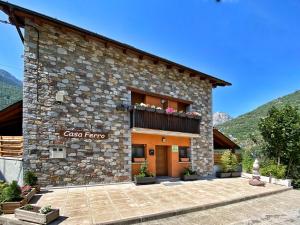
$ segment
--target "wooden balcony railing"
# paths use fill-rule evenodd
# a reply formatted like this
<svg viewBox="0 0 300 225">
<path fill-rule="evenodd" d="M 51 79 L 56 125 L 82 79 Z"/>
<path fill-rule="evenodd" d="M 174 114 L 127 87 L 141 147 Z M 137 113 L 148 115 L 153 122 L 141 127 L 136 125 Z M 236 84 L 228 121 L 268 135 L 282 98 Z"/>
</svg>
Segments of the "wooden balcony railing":
<svg viewBox="0 0 300 225">
<path fill-rule="evenodd" d="M 153 112 L 146 110 L 131 109 L 130 114 L 130 125 L 132 129 L 133 127 L 140 128 L 144 128 L 160 130 L 169 131 L 182 132 L 187 133 L 200 134 L 200 123 L 201 119 L 199 118 L 183 117 L 179 115 L 169 114 L 163 113 L 159 113 L 155 111 Z"/>
<path fill-rule="evenodd" d="M 0 156 L 7 157 L 22 157 L 23 153 L 23 137 L 21 136 L 0 136 Z"/>
</svg>

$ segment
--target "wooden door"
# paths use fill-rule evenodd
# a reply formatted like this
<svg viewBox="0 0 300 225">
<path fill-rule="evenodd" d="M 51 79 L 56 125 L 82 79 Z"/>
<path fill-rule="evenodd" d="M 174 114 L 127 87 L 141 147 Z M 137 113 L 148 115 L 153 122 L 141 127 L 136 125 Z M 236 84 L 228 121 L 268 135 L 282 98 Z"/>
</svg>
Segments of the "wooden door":
<svg viewBox="0 0 300 225">
<path fill-rule="evenodd" d="M 156 176 L 167 176 L 168 174 L 168 162 L 167 155 L 168 147 L 166 146 L 156 146 Z"/>
</svg>

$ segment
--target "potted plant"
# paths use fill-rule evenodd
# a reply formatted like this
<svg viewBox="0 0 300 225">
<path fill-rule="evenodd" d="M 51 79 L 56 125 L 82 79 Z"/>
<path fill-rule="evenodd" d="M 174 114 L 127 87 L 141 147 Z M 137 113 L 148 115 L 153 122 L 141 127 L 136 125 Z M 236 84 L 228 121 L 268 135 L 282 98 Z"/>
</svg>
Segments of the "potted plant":
<svg viewBox="0 0 300 225">
<path fill-rule="evenodd" d="M 227 150 L 222 154 L 221 159 L 221 172 L 217 172 L 216 175 L 219 178 L 227 178 L 232 176 L 232 172 L 236 171 L 238 166 L 238 162 L 235 154 L 234 154 L 229 150 Z"/>
<path fill-rule="evenodd" d="M 180 158 L 180 161 L 183 162 L 189 162 L 191 160 L 188 158 Z"/>
<path fill-rule="evenodd" d="M 146 108 L 147 111 L 151 112 L 155 112 L 156 110 L 156 106 L 155 105 L 151 105 L 151 106 Z"/>
<path fill-rule="evenodd" d="M 189 118 L 201 119 L 201 114 L 197 112 L 187 112 L 186 114 L 188 117 Z"/>
<path fill-rule="evenodd" d="M 36 192 L 39 193 L 40 191 L 40 186 L 37 181 L 38 181 L 38 178 L 35 173 L 31 171 L 27 171 L 24 175 L 24 182 L 25 184 L 30 186 L 36 189 Z"/>
<path fill-rule="evenodd" d="M 186 113 L 182 111 L 179 111 L 179 116 L 185 118 L 183 117 L 187 117 Z"/>
<path fill-rule="evenodd" d="M 155 177 L 154 175 L 148 172 L 147 164 L 145 161 L 141 166 L 139 174 L 135 176 L 135 182 L 137 185 L 140 184 L 154 184 L 156 182 Z"/>
<path fill-rule="evenodd" d="M 143 103 L 136 103 L 134 107 L 135 109 L 140 110 L 145 110 L 146 108 L 147 106 L 148 108 L 148 105 Z"/>
<path fill-rule="evenodd" d="M 169 106 L 166 110 L 167 115 L 168 114 L 172 114 L 176 112 L 176 110 L 174 108 L 170 107 Z"/>
<path fill-rule="evenodd" d="M 185 169 L 182 176 L 182 180 L 187 181 L 189 181 L 198 180 L 198 176 L 196 171 L 195 171 L 190 168 L 185 168 Z"/>
<path fill-rule="evenodd" d="M 23 206 L 27 203 L 27 199 L 21 196 L 21 189 L 19 185 L 18 185 L 16 181 L 13 181 L 13 182 L 3 189 L 2 193 L 1 194 L 1 209 L 4 214 L 14 213 L 14 211 L 15 209 Z"/>
<path fill-rule="evenodd" d="M 21 187 L 21 196 L 27 199 L 26 200 L 28 203 L 31 199 L 36 193 L 37 192 L 36 189 L 29 185 L 24 185 L 26 186 Z"/>
<path fill-rule="evenodd" d="M 46 206 L 41 208 L 41 207 L 29 205 L 25 205 L 25 206 L 15 210 L 15 217 L 19 219 L 20 220 L 41 224 L 47 224 L 51 222 L 59 217 L 59 209 L 52 209 L 51 206 Z"/>
<path fill-rule="evenodd" d="M 139 162 L 137 163 L 144 162 L 145 162 L 146 159 L 144 158 L 134 158 L 134 162 Z"/>
<path fill-rule="evenodd" d="M 166 113 L 165 112 L 165 110 L 160 107 L 156 107 L 156 112 L 162 114 Z"/>
</svg>

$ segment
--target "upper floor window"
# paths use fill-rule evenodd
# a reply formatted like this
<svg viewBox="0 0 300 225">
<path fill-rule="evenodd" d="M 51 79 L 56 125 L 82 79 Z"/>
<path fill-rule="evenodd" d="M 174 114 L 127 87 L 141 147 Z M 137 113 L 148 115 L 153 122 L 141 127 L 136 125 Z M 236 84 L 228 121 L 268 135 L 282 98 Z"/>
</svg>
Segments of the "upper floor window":
<svg viewBox="0 0 300 225">
<path fill-rule="evenodd" d="M 157 107 L 159 107 L 163 109 L 172 108 L 176 111 L 179 112 L 187 112 L 187 110 L 190 104 L 184 102 L 173 100 L 167 99 L 170 98 L 166 96 L 164 99 L 164 96 L 159 97 L 157 96 L 153 96 L 149 94 L 145 94 L 134 92 L 132 92 L 131 95 L 131 104 L 134 105 L 138 103 L 143 103 L 147 104 L 151 106 L 153 105 Z"/>
</svg>

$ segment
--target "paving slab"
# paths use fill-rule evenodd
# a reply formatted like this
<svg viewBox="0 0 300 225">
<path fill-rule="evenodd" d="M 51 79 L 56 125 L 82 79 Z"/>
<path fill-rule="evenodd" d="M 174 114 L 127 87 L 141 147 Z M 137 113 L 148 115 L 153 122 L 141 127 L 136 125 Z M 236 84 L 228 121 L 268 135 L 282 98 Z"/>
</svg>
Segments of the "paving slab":
<svg viewBox="0 0 300 225">
<path fill-rule="evenodd" d="M 91 225 L 98 224 L 117 224 L 139 222 L 187 213 L 235 203 L 242 201 L 288 190 L 286 187 L 267 183 L 265 187 L 258 187 L 250 186 L 247 179 L 241 178 L 229 178 L 227 179 L 220 179 L 202 180 L 187 182 L 179 181 L 175 183 L 164 183 L 141 186 L 137 186 L 133 184 L 125 184 L 109 185 L 86 187 L 72 187 L 56 189 L 52 189 L 40 196 L 36 203 L 40 206 L 50 205 L 54 208 L 59 208 L 62 219 L 53 223 L 65 225 L 74 224 L 87 224 Z M 216 219 L 209 214 L 203 213 L 198 216 L 204 221 L 213 221 Z M 224 216 L 224 222 L 230 218 L 229 210 Z"/>
</svg>

